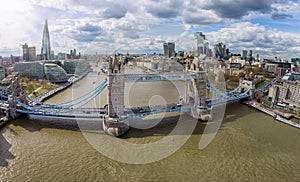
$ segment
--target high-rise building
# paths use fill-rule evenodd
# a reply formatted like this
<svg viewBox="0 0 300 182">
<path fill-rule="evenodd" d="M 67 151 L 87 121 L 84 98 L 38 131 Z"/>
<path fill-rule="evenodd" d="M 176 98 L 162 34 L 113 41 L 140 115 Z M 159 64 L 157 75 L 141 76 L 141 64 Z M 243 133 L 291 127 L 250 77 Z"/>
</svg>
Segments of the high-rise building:
<svg viewBox="0 0 300 182">
<path fill-rule="evenodd" d="M 169 42 L 168 43 L 164 43 L 163 45 L 164 51 L 164 56 L 168 58 L 169 58 L 174 55 L 175 55 L 175 43 Z"/>
<path fill-rule="evenodd" d="M 28 50 L 29 55 L 28 53 L 29 56 L 29 61 L 35 61 L 37 57 L 36 56 L 36 47 L 29 47 Z"/>
<path fill-rule="evenodd" d="M 43 29 L 42 45 L 41 51 L 42 59 L 45 60 L 50 60 L 51 58 L 51 54 L 50 39 L 48 27 L 48 22 L 49 21 L 45 20 L 44 31 Z"/>
<path fill-rule="evenodd" d="M 23 60 L 27 60 L 28 61 L 29 60 L 28 49 L 28 44 L 26 43 L 22 46 L 23 48 Z"/>
<path fill-rule="evenodd" d="M 256 56 L 256 61 L 259 61 L 260 59 L 260 57 L 258 53 Z"/>
<path fill-rule="evenodd" d="M 246 58 L 246 61 L 250 62 L 254 61 L 255 58 L 253 58 L 253 54 L 252 50 L 249 50 L 248 54 Z"/>
<path fill-rule="evenodd" d="M 293 65 L 296 66 L 300 67 L 300 58 L 291 58 L 291 63 L 295 64 Z"/>
<path fill-rule="evenodd" d="M 167 57 L 169 57 L 168 50 L 168 44 L 167 43 L 163 43 L 164 56 Z"/>
<path fill-rule="evenodd" d="M 58 60 L 66 60 L 67 58 L 67 54 L 65 53 L 58 53 Z"/>
<path fill-rule="evenodd" d="M 246 59 L 248 52 L 247 50 L 242 50 L 241 53 L 241 57 L 242 59 Z"/>
<path fill-rule="evenodd" d="M 54 51 L 51 50 L 50 53 L 50 60 L 54 60 L 55 58 Z"/>
<path fill-rule="evenodd" d="M 247 57 L 253 57 L 253 55 L 252 50 L 249 50 Z"/>
<path fill-rule="evenodd" d="M 219 43 L 215 45 L 214 48 L 214 53 L 216 57 L 216 58 L 221 59 L 225 58 L 226 55 L 227 57 L 227 52 L 226 45 L 222 43 Z"/>
<path fill-rule="evenodd" d="M 199 57 L 199 56 L 203 55 L 207 56 L 209 52 L 209 43 L 206 39 L 206 36 L 201 32 L 195 32 L 194 35 L 194 55 L 195 57 Z"/>
<path fill-rule="evenodd" d="M 36 48 L 34 47 L 29 47 L 26 42 L 23 46 L 23 60 L 29 61 L 33 61 L 36 60 L 37 56 L 36 58 Z"/>
</svg>

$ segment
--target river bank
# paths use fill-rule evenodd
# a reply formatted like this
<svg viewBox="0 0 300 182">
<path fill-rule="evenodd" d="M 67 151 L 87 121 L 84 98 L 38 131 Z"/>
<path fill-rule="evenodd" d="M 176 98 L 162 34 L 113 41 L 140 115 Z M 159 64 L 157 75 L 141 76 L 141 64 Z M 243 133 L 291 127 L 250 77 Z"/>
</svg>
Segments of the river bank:
<svg viewBox="0 0 300 182">
<path fill-rule="evenodd" d="M 49 91 L 49 92 L 46 93 L 41 96 L 36 98 L 35 101 L 36 99 L 39 103 L 40 102 L 44 101 L 48 99 L 54 95 L 64 90 L 69 87 L 73 84 L 77 82 L 83 78 L 90 72 L 92 71 L 90 70 L 88 70 L 82 74 L 78 77 L 74 76 L 69 78 L 68 82 L 60 85 L 61 86 L 57 88 Z"/>
<path fill-rule="evenodd" d="M 71 77 L 68 82 L 63 84 L 59 87 L 55 89 L 51 90 L 50 91 L 35 99 L 36 100 L 39 102 L 41 102 L 50 98 L 54 95 L 66 89 L 72 85 L 73 84 L 79 81 L 85 77 L 90 71 L 91 70 L 88 70 L 82 74 L 78 77 Z M 2 128 L 12 120 L 12 119 L 6 116 L 2 116 L 0 119 L 0 129 Z"/>
<path fill-rule="evenodd" d="M 276 120 L 283 123 L 297 128 L 300 129 L 300 124 L 294 122 L 290 120 L 288 120 L 280 116 L 276 113 L 265 108 L 258 104 L 254 102 L 251 101 L 247 103 L 248 106 L 249 104 L 249 106 L 261 111 L 271 116 Z"/>
</svg>

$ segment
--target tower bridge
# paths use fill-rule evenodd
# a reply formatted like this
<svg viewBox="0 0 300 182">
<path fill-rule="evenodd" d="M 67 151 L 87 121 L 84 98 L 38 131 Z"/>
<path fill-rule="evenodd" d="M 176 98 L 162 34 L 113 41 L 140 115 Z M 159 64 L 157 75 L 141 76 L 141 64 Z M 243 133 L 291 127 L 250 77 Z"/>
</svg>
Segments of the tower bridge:
<svg viewBox="0 0 300 182">
<path fill-rule="evenodd" d="M 210 108 L 216 105 L 228 102 L 231 102 L 249 97 L 251 89 L 243 89 L 243 93 L 239 87 L 230 92 L 223 92 L 214 86 L 214 84 L 209 82 L 206 76 L 206 72 L 200 62 L 188 63 L 185 72 L 177 73 L 155 74 L 125 74 L 124 61 L 115 56 L 108 59 L 108 68 L 107 79 L 94 89 L 82 96 L 69 101 L 57 104 L 49 104 L 44 102 L 40 102 L 27 96 L 26 96 L 29 101 L 36 103 L 36 104 L 29 104 L 15 97 L 11 97 L 9 101 L 9 110 L 21 114 L 48 116 L 57 117 L 80 118 L 99 118 L 103 119 L 103 129 L 109 134 L 115 136 L 119 136 L 127 132 L 129 128 L 128 119 L 136 117 L 141 117 L 166 112 L 184 112 L 189 113 L 195 118 L 203 120 L 211 120 Z M 124 94 L 125 82 L 143 82 L 168 81 L 176 81 L 178 80 L 185 81 L 186 87 L 186 94 L 182 100 L 182 103 L 169 104 L 165 106 L 154 106 L 150 108 L 149 106 L 132 108 L 125 108 L 124 101 Z M 108 91 L 108 103 L 102 108 L 84 108 L 84 106 L 100 94 L 106 87 Z M 214 98 L 207 98 L 206 93 L 208 84 L 208 88 L 214 91 L 218 96 Z"/>
</svg>

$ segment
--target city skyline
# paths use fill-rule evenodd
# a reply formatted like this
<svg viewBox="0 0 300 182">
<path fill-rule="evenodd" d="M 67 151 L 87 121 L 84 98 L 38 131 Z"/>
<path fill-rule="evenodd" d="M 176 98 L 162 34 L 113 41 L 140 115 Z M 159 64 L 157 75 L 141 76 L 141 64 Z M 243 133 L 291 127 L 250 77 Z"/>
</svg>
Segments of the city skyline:
<svg viewBox="0 0 300 182">
<path fill-rule="evenodd" d="M 193 44 L 193 32 L 202 31 L 207 37 L 211 49 L 215 43 L 223 42 L 233 53 L 240 53 L 242 49 L 250 50 L 263 56 L 278 56 L 283 58 L 300 57 L 300 34 L 298 33 L 299 25 L 300 4 L 298 0 L 280 1 L 282 0 L 253 1 L 249 2 L 244 0 L 210 1 L 197 0 L 193 1 L 143 1 L 139 2 L 128 0 L 120 2 L 98 1 L 83 2 L 70 0 L 63 0 L 52 2 L 36 0 L 26 0 L 22 1 L 13 0 L 4 3 L 0 9 L 5 15 L 1 20 L 4 24 L 0 29 L 0 55 L 5 56 L 12 55 L 22 55 L 21 46 L 25 43 L 40 48 L 41 44 L 44 22 L 48 18 L 52 49 L 56 52 L 66 52 L 75 47 L 82 53 L 110 53 L 115 50 L 125 52 L 140 53 L 163 52 L 161 45 L 165 42 L 174 42 L 177 50 L 191 51 Z"/>
</svg>

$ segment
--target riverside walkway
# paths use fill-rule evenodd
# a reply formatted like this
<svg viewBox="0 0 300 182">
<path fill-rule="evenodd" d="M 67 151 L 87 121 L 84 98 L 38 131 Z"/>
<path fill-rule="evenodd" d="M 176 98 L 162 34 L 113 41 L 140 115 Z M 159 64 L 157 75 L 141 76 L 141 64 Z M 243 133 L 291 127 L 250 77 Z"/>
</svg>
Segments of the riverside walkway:
<svg viewBox="0 0 300 182">
<path fill-rule="evenodd" d="M 271 116 L 278 121 L 282 122 L 283 123 L 297 128 L 300 129 L 300 124 L 293 122 L 284 118 L 269 110 L 253 102 L 248 102 L 248 105 L 261 111 Z"/>
</svg>

